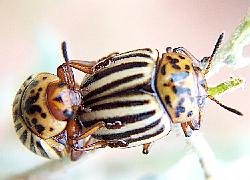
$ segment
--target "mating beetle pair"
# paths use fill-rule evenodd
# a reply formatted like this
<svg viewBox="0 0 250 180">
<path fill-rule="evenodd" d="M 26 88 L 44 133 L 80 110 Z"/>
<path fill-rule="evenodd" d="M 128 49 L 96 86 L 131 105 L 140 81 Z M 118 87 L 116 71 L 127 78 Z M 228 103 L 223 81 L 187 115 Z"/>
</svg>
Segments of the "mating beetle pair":
<svg viewBox="0 0 250 180">
<path fill-rule="evenodd" d="M 65 63 L 58 67 L 57 76 L 47 73 L 41 73 L 35 76 L 30 76 L 24 83 L 18 92 L 13 105 L 13 114 L 16 131 L 23 144 L 35 153 L 51 159 L 60 158 L 69 155 L 73 161 L 78 159 L 83 151 L 106 147 L 121 147 L 125 148 L 134 146 L 143 145 L 143 153 L 147 154 L 151 143 L 156 140 L 168 134 L 171 128 L 171 123 L 180 123 L 185 135 L 190 136 L 192 131 L 200 129 L 202 110 L 207 97 L 231 112 L 242 115 L 239 111 L 223 105 L 213 97 L 206 94 L 207 90 L 205 75 L 209 70 L 213 58 L 221 42 L 223 34 L 221 34 L 210 57 L 203 58 L 200 62 L 184 48 L 166 49 L 161 58 L 157 50 L 149 49 L 140 49 L 122 53 L 113 53 L 97 62 L 75 61 L 69 61 L 67 56 L 65 43 L 62 44 Z M 87 74 L 84 78 L 80 87 L 75 83 L 72 68 L 77 69 Z M 89 140 L 83 141 L 91 135 L 92 144 Z"/>
</svg>

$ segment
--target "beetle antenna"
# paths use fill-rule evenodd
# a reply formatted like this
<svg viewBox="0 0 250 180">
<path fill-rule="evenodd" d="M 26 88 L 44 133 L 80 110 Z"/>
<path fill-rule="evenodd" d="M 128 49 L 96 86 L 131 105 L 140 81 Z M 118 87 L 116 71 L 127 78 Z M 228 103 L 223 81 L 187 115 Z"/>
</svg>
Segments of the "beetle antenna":
<svg viewBox="0 0 250 180">
<path fill-rule="evenodd" d="M 75 81 L 73 72 L 70 66 L 68 57 L 67 50 L 66 42 L 64 41 L 63 41 L 61 46 L 64 59 L 66 64 L 67 78 L 68 83 L 70 86 L 71 87 L 74 89 L 75 89 Z"/>
<path fill-rule="evenodd" d="M 212 53 L 210 57 L 208 57 L 208 65 L 206 66 L 205 73 L 203 74 L 207 74 L 209 72 L 211 65 L 211 63 L 215 55 L 221 44 L 224 34 L 225 33 L 221 33 L 216 43 Z"/>
<path fill-rule="evenodd" d="M 207 96 L 207 97 L 218 104 L 219 105 L 225 109 L 229 111 L 238 115 L 243 116 L 243 114 L 239 111 L 230 107 L 227 106 L 221 103 L 216 99 L 212 96 L 210 95 Z"/>
</svg>

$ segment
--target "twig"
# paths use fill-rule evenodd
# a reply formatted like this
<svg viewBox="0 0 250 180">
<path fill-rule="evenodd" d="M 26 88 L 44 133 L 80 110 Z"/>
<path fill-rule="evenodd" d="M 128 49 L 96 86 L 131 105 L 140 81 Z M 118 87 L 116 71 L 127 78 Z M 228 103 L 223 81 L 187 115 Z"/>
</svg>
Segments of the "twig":
<svg viewBox="0 0 250 180">
<path fill-rule="evenodd" d="M 248 57 L 244 57 L 243 54 L 244 46 L 248 45 L 250 42 L 250 9 L 249 9 L 246 16 L 243 19 L 239 26 L 238 26 L 230 37 L 228 41 L 219 49 L 215 56 L 215 58 L 212 64 L 212 68 L 210 72 L 209 71 L 209 76 L 210 76 L 216 73 L 215 72 L 219 71 L 219 69 L 226 65 L 227 65 L 235 69 L 244 67 L 250 64 L 250 58 Z"/>
</svg>

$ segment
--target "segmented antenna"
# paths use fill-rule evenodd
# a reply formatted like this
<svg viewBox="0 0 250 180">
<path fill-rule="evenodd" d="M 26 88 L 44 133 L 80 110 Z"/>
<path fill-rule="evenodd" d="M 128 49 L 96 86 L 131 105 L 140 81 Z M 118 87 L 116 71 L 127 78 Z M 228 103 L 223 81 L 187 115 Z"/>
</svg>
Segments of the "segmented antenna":
<svg viewBox="0 0 250 180">
<path fill-rule="evenodd" d="M 243 116 L 243 114 L 239 111 L 230 107 L 227 106 L 221 103 L 216 99 L 212 96 L 210 95 L 207 96 L 207 97 L 218 104 L 219 105 L 225 109 L 229 111 L 238 115 Z"/>
<path fill-rule="evenodd" d="M 67 48 L 66 43 L 67 42 L 63 41 L 61 46 L 64 59 L 65 59 L 66 66 L 67 70 L 66 68 L 67 78 L 68 84 L 70 88 L 75 89 L 75 81 L 73 72 L 69 64 L 68 54 L 67 53 Z"/>
<path fill-rule="evenodd" d="M 210 57 L 209 56 L 208 64 L 205 70 L 205 74 L 207 74 L 208 73 L 211 66 L 211 63 L 218 49 L 221 44 L 224 34 L 223 32 L 222 35 L 221 33 L 216 43 L 212 53 Z"/>
</svg>

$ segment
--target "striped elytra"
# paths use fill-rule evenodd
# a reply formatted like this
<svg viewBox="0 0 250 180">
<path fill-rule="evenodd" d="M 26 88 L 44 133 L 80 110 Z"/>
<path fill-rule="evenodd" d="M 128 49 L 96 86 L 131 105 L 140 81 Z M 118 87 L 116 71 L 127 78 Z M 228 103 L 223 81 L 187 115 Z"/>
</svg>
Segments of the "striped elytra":
<svg viewBox="0 0 250 180">
<path fill-rule="evenodd" d="M 92 136 L 97 142 L 103 142 L 103 146 L 118 147 L 131 147 L 150 143 L 167 135 L 170 130 L 170 120 L 168 116 L 164 111 L 153 93 L 149 91 L 154 69 L 158 56 L 158 51 L 150 49 L 140 49 L 116 55 L 110 59 L 109 65 L 100 68 L 90 75 L 86 75 L 81 85 L 81 88 L 87 88 L 87 91 L 83 91 L 84 105 L 85 107 L 90 109 L 92 111 L 83 113 L 81 120 L 85 128 L 87 128 L 98 122 L 104 122 L 106 126 L 92 134 Z"/>
</svg>

